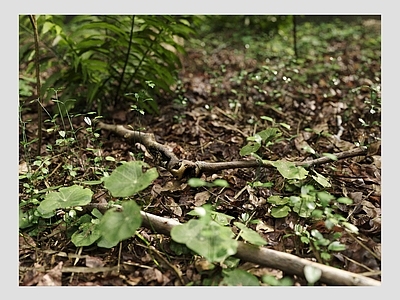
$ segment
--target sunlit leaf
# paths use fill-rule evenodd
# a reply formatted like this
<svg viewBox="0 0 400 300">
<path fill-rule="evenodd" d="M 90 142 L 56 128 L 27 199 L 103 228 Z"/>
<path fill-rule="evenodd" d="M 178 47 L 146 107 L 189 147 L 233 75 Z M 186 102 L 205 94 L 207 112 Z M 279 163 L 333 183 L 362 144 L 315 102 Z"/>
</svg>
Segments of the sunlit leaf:
<svg viewBox="0 0 400 300">
<path fill-rule="evenodd" d="M 278 207 L 273 207 L 271 210 L 271 215 L 275 218 L 281 218 L 286 217 L 291 210 L 289 206 L 280 206 Z"/>
<path fill-rule="evenodd" d="M 331 187 L 331 185 L 328 181 L 327 178 L 313 170 L 313 171 L 316 175 L 317 176 L 312 175 L 312 178 L 317 182 L 323 187 L 325 188 L 330 187 Z"/>
<path fill-rule="evenodd" d="M 312 285 L 314 284 L 321 278 L 322 272 L 319 268 L 314 267 L 310 265 L 306 265 L 304 268 L 304 274 L 307 281 L 310 285 Z"/>
<path fill-rule="evenodd" d="M 342 251 L 346 250 L 346 246 L 343 244 L 342 244 L 338 241 L 333 241 L 333 242 L 329 244 L 328 249 L 330 251 Z"/>
<path fill-rule="evenodd" d="M 255 231 L 247 227 L 243 224 L 239 222 L 234 222 L 234 225 L 238 227 L 241 231 L 240 236 L 242 238 L 246 241 L 250 243 L 258 246 L 262 246 L 267 244 L 266 240 L 265 240 Z"/>
<path fill-rule="evenodd" d="M 237 241 L 233 239 L 234 235 L 230 228 L 222 226 L 214 221 L 208 221 L 202 218 L 196 220 L 193 219 L 184 224 L 174 227 L 171 231 L 171 236 L 174 241 L 184 244 L 189 248 L 205 258 L 210 262 L 221 262 L 229 256 L 236 254 L 237 248 Z"/>
<path fill-rule="evenodd" d="M 339 197 L 338 199 L 337 197 L 337 202 L 348 205 L 351 205 L 353 202 L 353 200 L 347 197 Z"/>
<path fill-rule="evenodd" d="M 268 196 L 267 202 L 271 203 L 272 204 L 279 205 L 283 205 L 288 203 L 289 202 L 289 198 L 287 197 L 282 197 L 277 195 L 273 195 L 269 197 Z"/>
<path fill-rule="evenodd" d="M 107 177 L 103 177 L 104 184 L 106 188 L 110 191 L 113 197 L 128 197 L 133 195 L 146 188 L 158 177 L 158 173 L 156 168 L 153 168 L 143 171 L 144 169 L 149 167 L 147 164 L 141 161 L 133 161 L 125 163 L 114 170 L 111 175 Z"/>
<path fill-rule="evenodd" d="M 351 232 L 354 233 L 358 233 L 359 231 L 359 229 L 354 225 L 350 223 L 346 222 L 342 222 L 341 224 L 345 227 Z"/>
<path fill-rule="evenodd" d="M 264 163 L 268 164 L 268 163 L 277 168 L 277 169 L 284 178 L 289 179 L 297 179 L 301 180 L 306 178 L 308 174 L 307 170 L 300 166 L 296 166 L 293 162 L 290 162 L 282 160 L 277 160 L 279 161 L 264 161 Z"/>
</svg>

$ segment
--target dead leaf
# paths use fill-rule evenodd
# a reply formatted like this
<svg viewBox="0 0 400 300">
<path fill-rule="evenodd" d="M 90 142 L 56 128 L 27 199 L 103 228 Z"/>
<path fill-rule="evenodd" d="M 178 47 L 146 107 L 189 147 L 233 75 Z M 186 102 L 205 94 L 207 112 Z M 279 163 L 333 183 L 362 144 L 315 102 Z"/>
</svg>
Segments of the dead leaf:
<svg viewBox="0 0 400 300">
<path fill-rule="evenodd" d="M 202 206 L 204 204 L 208 201 L 210 197 L 210 193 L 208 191 L 204 191 L 196 194 L 194 198 L 195 199 L 195 203 L 194 203 L 196 207 Z"/>
<path fill-rule="evenodd" d="M 40 279 L 37 285 L 38 286 L 61 286 L 62 284 L 61 280 L 62 276 L 62 271 L 63 261 L 59 262 L 57 266 L 52 269 Z"/>
<path fill-rule="evenodd" d="M 20 163 L 19 166 L 19 174 L 26 174 L 28 171 L 27 163 L 24 161 Z"/>
<path fill-rule="evenodd" d="M 103 267 L 105 264 L 103 260 L 97 257 L 89 256 L 90 257 L 86 257 L 85 262 L 86 266 L 90 268 L 94 268 Z"/>
<path fill-rule="evenodd" d="M 172 197 L 167 197 L 165 198 L 166 202 L 166 205 L 170 210 L 172 212 L 176 215 L 178 216 L 182 216 L 182 210 L 180 206 L 174 201 Z"/>
<path fill-rule="evenodd" d="M 35 263 L 33 268 L 32 270 L 28 270 L 23 276 L 22 285 L 25 286 L 32 286 L 36 285 L 43 276 L 43 274 L 37 270 L 43 267 L 40 264 L 36 263 Z"/>
</svg>

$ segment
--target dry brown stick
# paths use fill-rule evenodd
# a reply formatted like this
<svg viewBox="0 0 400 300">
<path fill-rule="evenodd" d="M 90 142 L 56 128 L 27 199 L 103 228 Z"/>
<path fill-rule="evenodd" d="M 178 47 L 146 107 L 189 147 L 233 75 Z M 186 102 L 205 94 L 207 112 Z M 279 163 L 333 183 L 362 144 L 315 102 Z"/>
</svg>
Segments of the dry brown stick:
<svg viewBox="0 0 400 300">
<path fill-rule="evenodd" d="M 362 275 L 328 266 L 301 258 L 294 255 L 262 247 L 258 247 L 239 241 L 236 257 L 244 261 L 250 262 L 267 267 L 280 270 L 288 274 L 296 275 L 304 278 L 304 267 L 311 266 L 320 270 L 321 274 L 320 281 L 330 285 L 355 286 L 380 286 L 381 282 Z M 172 228 L 182 224 L 173 219 L 162 217 L 141 211 L 142 221 L 143 226 L 155 232 L 170 236 Z M 85 208 L 95 207 L 104 213 L 108 209 L 107 204 L 88 204 Z M 122 208 L 116 204 L 115 207 Z"/>
<path fill-rule="evenodd" d="M 307 266 L 311 266 L 322 271 L 320 281 L 331 285 L 354 286 L 380 286 L 381 282 L 365 276 L 328 266 L 300 258 L 294 255 L 262 247 L 256 247 L 240 241 L 235 256 L 245 261 L 284 271 L 286 273 L 303 277 L 304 279 L 304 268 Z M 180 225 L 179 221 L 158 216 L 141 211 L 144 226 L 155 231 L 166 235 L 170 235 L 170 232 L 174 226 Z"/>
<path fill-rule="evenodd" d="M 217 172 L 226 169 L 245 168 L 266 167 L 271 168 L 272 166 L 268 162 L 264 162 L 253 159 L 249 160 L 245 160 L 224 162 L 208 162 L 200 161 L 194 162 L 186 160 L 181 160 L 165 146 L 156 141 L 153 134 L 130 130 L 121 125 L 112 125 L 101 122 L 97 122 L 97 127 L 103 129 L 114 132 L 126 139 L 137 142 L 145 146 L 159 164 L 167 169 L 173 175 L 179 179 L 186 177 L 197 177 L 202 173 L 206 173 Z M 338 153 L 334 153 L 337 159 L 342 159 L 351 157 L 367 155 L 368 151 L 366 148 L 356 148 L 350 150 Z M 330 157 L 326 156 L 315 159 L 299 162 L 293 162 L 298 166 L 309 167 L 319 165 L 333 161 Z"/>
<path fill-rule="evenodd" d="M 101 122 L 97 122 L 96 125 L 99 128 L 114 132 L 119 135 L 128 140 L 134 141 L 139 143 L 145 146 L 150 153 L 158 160 L 163 162 L 163 167 L 166 167 L 170 171 L 175 169 L 177 165 L 180 165 L 179 160 L 174 153 L 170 151 L 163 145 L 157 142 L 153 134 L 145 133 L 137 131 L 130 130 L 121 125 L 114 125 L 108 124 Z"/>
</svg>

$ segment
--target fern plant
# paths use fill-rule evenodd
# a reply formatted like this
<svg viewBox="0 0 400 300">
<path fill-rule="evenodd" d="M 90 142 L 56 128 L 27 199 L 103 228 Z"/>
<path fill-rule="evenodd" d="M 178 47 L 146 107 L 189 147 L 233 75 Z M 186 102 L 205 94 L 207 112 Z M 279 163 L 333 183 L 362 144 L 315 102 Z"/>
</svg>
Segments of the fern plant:
<svg viewBox="0 0 400 300">
<path fill-rule="evenodd" d="M 58 15 L 42 15 L 37 17 L 38 29 L 41 41 L 40 50 L 40 68 L 43 81 L 41 95 L 31 95 L 42 98 L 46 102 L 52 97 L 52 93 L 46 92 L 50 88 L 62 89 L 61 101 L 76 100 L 67 102 L 66 109 L 77 108 L 96 109 L 99 113 L 104 110 L 105 106 L 119 104 L 122 100 L 128 107 L 134 100 L 130 95 L 139 92 L 149 93 L 149 97 L 159 98 L 171 92 L 170 88 L 175 82 L 180 65 L 179 54 L 184 52 L 183 46 L 177 42 L 176 36 L 187 40 L 194 33 L 193 24 L 197 21 L 196 16 L 131 16 L 127 15 L 95 16 L 82 15 L 70 17 Z M 32 30 L 29 26 L 28 16 L 20 16 L 20 85 L 26 90 L 26 85 L 33 76 L 34 64 L 33 59 L 34 51 Z M 154 101 L 151 105 L 137 104 L 152 113 L 157 112 L 157 105 Z M 148 81 L 152 81 L 156 88 L 148 90 Z"/>
</svg>

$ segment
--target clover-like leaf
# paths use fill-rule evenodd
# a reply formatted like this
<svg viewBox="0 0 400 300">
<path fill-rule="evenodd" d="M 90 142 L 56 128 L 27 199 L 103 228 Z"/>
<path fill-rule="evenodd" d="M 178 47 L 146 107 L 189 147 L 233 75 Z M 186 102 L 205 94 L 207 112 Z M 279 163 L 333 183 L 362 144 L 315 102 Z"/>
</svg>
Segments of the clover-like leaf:
<svg viewBox="0 0 400 300">
<path fill-rule="evenodd" d="M 86 205 L 91 202 L 92 197 L 93 193 L 90 189 L 84 189 L 82 186 L 74 185 L 70 187 L 64 187 L 60 188 L 58 192 L 51 192 L 45 196 L 45 198 L 40 204 L 37 209 L 40 214 L 44 217 L 49 217 L 53 216 L 56 209 L 71 207 L 76 206 L 82 206 Z"/>
<path fill-rule="evenodd" d="M 103 177 L 103 181 L 105 186 L 111 193 L 113 197 L 128 197 L 133 195 L 146 188 L 158 177 L 158 173 L 156 168 L 152 168 L 145 171 L 142 170 L 149 167 L 145 162 L 139 161 L 134 161 L 125 163 L 114 170 L 111 175 L 107 177 Z"/>
</svg>

